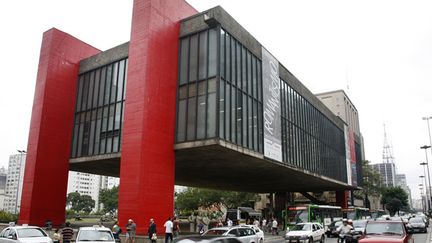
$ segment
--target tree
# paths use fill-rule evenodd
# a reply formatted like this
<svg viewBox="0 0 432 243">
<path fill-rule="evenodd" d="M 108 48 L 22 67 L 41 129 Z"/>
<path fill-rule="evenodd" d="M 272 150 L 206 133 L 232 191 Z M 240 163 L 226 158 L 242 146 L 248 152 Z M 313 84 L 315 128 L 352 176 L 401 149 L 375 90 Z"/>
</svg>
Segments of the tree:
<svg viewBox="0 0 432 243">
<path fill-rule="evenodd" d="M 67 199 L 67 205 L 70 205 L 72 210 L 79 213 L 80 212 L 90 213 L 95 206 L 95 201 L 88 195 L 81 195 L 81 194 L 77 192 L 73 192 L 68 194 Z"/>
<path fill-rule="evenodd" d="M 181 210 L 195 210 L 201 207 L 209 207 L 213 206 L 218 207 L 221 205 L 223 205 L 228 208 L 236 208 L 240 206 L 252 206 L 250 202 L 256 202 L 258 195 L 253 193 L 227 191 L 207 189 L 189 187 L 189 188 L 184 191 L 177 194 L 175 202 L 177 208 Z"/>
<path fill-rule="evenodd" d="M 381 202 L 389 212 L 391 216 L 400 211 L 402 207 L 407 207 L 408 205 L 408 196 L 406 192 L 400 187 L 388 187 L 390 188 L 385 188 L 382 193 L 382 197 Z"/>
<path fill-rule="evenodd" d="M 369 161 L 365 160 L 359 162 L 362 169 L 363 178 L 363 182 L 361 186 L 364 190 L 356 191 L 355 190 L 354 194 L 357 198 L 364 199 L 365 203 L 365 206 L 369 208 L 370 207 L 370 203 L 368 197 L 371 196 L 380 196 L 383 189 L 381 183 L 381 177 L 378 171 L 374 170 L 371 166 Z"/>
<path fill-rule="evenodd" d="M 116 186 L 111 189 L 101 189 L 99 195 L 99 202 L 103 204 L 103 210 L 105 213 L 109 213 L 113 214 L 118 208 L 118 194 L 119 188 L 120 187 Z"/>
</svg>

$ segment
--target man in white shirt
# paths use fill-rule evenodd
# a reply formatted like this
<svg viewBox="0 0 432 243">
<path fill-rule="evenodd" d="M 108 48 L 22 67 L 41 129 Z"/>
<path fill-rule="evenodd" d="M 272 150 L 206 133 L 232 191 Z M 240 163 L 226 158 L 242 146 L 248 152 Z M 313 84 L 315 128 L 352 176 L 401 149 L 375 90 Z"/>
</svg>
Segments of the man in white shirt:
<svg viewBox="0 0 432 243">
<path fill-rule="evenodd" d="M 260 228 L 264 231 L 266 231 L 267 221 L 265 218 L 262 220 L 262 228 Z"/>
<path fill-rule="evenodd" d="M 227 226 L 230 227 L 234 226 L 233 225 L 233 221 L 229 218 L 227 222 Z"/>
<path fill-rule="evenodd" d="M 166 221 L 164 225 L 165 229 L 165 242 L 167 243 L 172 241 L 173 239 L 173 221 L 172 223 L 170 216 L 167 221 Z"/>
<path fill-rule="evenodd" d="M 337 228 L 337 232 L 339 232 L 339 235 L 341 239 L 341 243 L 343 243 L 345 242 L 345 238 L 346 234 L 350 233 L 353 229 L 353 227 L 352 226 L 348 224 L 348 220 L 347 219 L 343 219 L 343 224 Z"/>
<path fill-rule="evenodd" d="M 278 223 L 276 219 L 277 218 L 273 218 L 272 225 L 272 235 L 278 235 Z"/>
</svg>

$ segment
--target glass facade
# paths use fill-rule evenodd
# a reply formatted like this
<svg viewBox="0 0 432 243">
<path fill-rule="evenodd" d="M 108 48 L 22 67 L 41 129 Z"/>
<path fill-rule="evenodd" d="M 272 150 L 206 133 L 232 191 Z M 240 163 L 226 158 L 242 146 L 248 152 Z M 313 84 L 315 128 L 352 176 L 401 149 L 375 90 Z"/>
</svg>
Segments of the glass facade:
<svg viewBox="0 0 432 243">
<path fill-rule="evenodd" d="M 261 60 L 230 34 L 225 30 L 218 27 L 180 38 L 179 63 L 179 79 L 177 111 L 176 143 L 200 140 L 216 137 L 226 141 L 260 153 L 264 152 L 263 144 L 262 87 Z M 281 106 L 283 163 L 346 182 L 345 144 L 343 131 L 290 86 L 288 82 L 281 79 Z"/>
<path fill-rule="evenodd" d="M 116 153 L 120 151 L 121 142 L 121 132 L 122 128 L 127 74 L 127 58 L 126 58 L 79 75 L 78 79 L 76 105 L 71 156 L 73 158 L 103 154 Z"/>
</svg>

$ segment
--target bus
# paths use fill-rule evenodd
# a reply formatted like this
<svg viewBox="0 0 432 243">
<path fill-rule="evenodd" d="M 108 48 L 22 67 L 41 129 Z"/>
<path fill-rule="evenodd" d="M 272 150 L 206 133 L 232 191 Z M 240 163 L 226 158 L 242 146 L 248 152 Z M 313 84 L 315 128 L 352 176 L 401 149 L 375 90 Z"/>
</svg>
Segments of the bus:
<svg viewBox="0 0 432 243">
<path fill-rule="evenodd" d="M 290 228 L 299 223 L 310 222 L 317 222 L 322 224 L 325 228 L 331 224 L 331 222 L 342 219 L 342 208 L 338 206 L 321 205 L 317 205 L 309 204 L 310 205 L 298 206 L 292 206 L 282 212 L 285 222 L 285 227 Z"/>
<path fill-rule="evenodd" d="M 248 224 L 251 219 L 255 218 L 260 221 L 262 216 L 261 213 L 249 207 L 239 207 L 236 209 L 229 209 L 227 210 L 225 222 L 227 222 L 229 218 L 233 221 L 233 225 L 243 225 Z"/>
<path fill-rule="evenodd" d="M 355 220 L 366 219 L 371 217 L 371 214 L 369 208 L 353 207 L 348 207 L 350 208 L 342 209 L 342 210 L 344 218 Z"/>
</svg>

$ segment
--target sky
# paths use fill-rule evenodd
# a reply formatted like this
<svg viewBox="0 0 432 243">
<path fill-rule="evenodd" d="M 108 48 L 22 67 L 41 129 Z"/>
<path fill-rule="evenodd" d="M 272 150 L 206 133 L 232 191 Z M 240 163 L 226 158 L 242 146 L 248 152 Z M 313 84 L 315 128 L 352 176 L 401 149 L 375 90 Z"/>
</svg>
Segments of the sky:
<svg viewBox="0 0 432 243">
<path fill-rule="evenodd" d="M 432 28 L 431 1 L 366 0 L 362 1 L 342 0 L 293 0 L 285 1 L 269 0 L 265 1 L 188 0 L 199 12 L 220 4 L 229 13 L 306 86 L 314 93 L 344 89 L 359 112 L 361 130 L 365 142 L 366 158 L 373 163 L 382 162 L 384 122 L 393 151 L 398 173 L 405 173 L 414 198 L 419 198 L 418 184 L 423 170 L 419 163 L 425 160 L 425 153 L 419 146 L 430 143 L 426 123 L 421 117 L 432 116 Z M 7 166 L 9 155 L 26 148 L 41 41 L 43 32 L 53 27 L 62 30 L 102 50 L 106 50 L 129 40 L 132 8 L 132 0 L 77 0 L 73 1 L 55 0 L 16 0 L 12 1 L 0 1 L 0 54 L 1 85 L 0 94 L 0 166 Z M 430 150 L 428 156 L 432 160 Z"/>
</svg>

